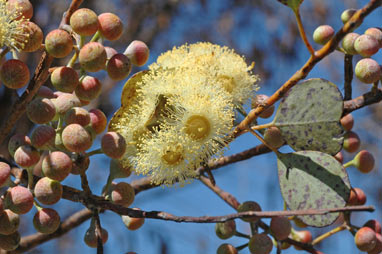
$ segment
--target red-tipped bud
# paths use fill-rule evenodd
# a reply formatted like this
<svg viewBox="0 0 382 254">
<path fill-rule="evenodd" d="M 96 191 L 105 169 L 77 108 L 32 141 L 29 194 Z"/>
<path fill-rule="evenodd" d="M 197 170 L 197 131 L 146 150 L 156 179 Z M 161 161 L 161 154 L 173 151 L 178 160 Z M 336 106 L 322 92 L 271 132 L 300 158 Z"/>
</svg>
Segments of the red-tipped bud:
<svg viewBox="0 0 382 254">
<path fill-rule="evenodd" d="M 99 31 L 101 32 L 102 36 L 108 40 L 113 41 L 119 39 L 122 34 L 123 30 L 123 24 L 119 17 L 116 15 L 112 13 L 103 13 L 98 16 L 99 26 Z"/>
<path fill-rule="evenodd" d="M 139 66 L 143 66 L 147 61 L 149 57 L 149 49 L 145 43 L 141 41 L 135 40 L 129 44 L 124 53 L 131 61 L 133 65 Z"/>
</svg>

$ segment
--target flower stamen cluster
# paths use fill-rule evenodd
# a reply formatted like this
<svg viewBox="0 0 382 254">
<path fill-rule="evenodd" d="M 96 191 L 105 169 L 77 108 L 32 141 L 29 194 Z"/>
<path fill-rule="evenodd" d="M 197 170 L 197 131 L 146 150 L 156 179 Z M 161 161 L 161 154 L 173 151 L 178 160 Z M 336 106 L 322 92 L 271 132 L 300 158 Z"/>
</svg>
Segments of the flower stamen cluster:
<svg viewBox="0 0 382 254">
<path fill-rule="evenodd" d="M 28 41 L 28 31 L 26 25 L 26 21 L 29 21 L 23 16 L 21 16 L 20 8 L 16 5 L 13 9 L 7 8 L 7 0 L 0 0 L 0 46 L 3 47 L 5 46 L 13 50 L 19 51 L 23 49 Z"/>
<path fill-rule="evenodd" d="M 204 164 L 212 156 L 220 154 L 229 142 L 229 133 L 233 128 L 235 109 L 242 106 L 248 99 L 252 97 L 257 89 L 256 82 L 258 77 L 251 73 L 252 66 L 248 67 L 243 58 L 230 49 L 207 43 L 198 43 L 179 47 L 163 54 L 158 58 L 157 62 L 149 66 L 149 70 L 135 75 L 126 83 L 122 95 L 122 106 L 115 114 L 109 125 L 109 130 L 119 132 L 127 141 L 127 148 L 125 156 L 138 173 L 150 176 L 153 183 L 170 185 L 176 182 L 184 182 L 196 176 L 195 169 Z"/>
</svg>

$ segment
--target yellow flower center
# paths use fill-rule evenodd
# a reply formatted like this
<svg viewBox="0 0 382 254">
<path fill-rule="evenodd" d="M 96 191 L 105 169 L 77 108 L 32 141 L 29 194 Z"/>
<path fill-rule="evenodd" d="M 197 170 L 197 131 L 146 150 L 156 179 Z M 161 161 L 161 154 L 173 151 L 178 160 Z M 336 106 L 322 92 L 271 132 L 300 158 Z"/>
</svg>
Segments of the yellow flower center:
<svg viewBox="0 0 382 254">
<path fill-rule="evenodd" d="M 228 93 L 232 93 L 236 85 L 234 80 L 235 79 L 231 77 L 226 75 L 219 75 L 217 78 L 220 83 L 221 81 L 221 83 L 223 87 Z"/>
<path fill-rule="evenodd" d="M 171 165 L 175 165 L 179 163 L 183 160 L 183 148 L 181 144 L 179 144 L 175 146 L 168 146 L 162 156 L 162 158 L 167 164 Z"/>
<path fill-rule="evenodd" d="M 211 130 L 211 128 L 210 123 L 206 117 L 198 115 L 194 115 L 189 118 L 188 119 L 185 126 L 185 132 L 190 135 L 190 137 L 196 140 L 198 140 L 206 138 L 209 134 Z"/>
</svg>

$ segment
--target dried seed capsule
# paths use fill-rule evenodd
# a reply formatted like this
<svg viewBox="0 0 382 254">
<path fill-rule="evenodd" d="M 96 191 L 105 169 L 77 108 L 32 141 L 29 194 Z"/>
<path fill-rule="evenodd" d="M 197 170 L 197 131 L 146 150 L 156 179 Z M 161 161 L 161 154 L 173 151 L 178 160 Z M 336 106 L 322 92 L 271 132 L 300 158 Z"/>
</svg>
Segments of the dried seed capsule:
<svg viewBox="0 0 382 254">
<path fill-rule="evenodd" d="M 284 140 L 282 136 L 281 131 L 276 127 L 271 127 L 267 129 L 266 130 L 264 133 L 264 139 L 267 143 L 269 145 L 273 148 L 277 148 L 276 149 L 280 147 L 284 144 Z"/>
<path fill-rule="evenodd" d="M 18 148 L 23 145 L 27 145 L 32 146 L 31 141 L 29 137 L 21 134 L 16 134 L 10 138 L 8 145 L 8 150 L 11 156 L 13 157 L 15 152 L 17 149 Z"/>
<path fill-rule="evenodd" d="M 133 65 L 139 66 L 143 66 L 147 61 L 149 57 L 149 49 L 145 43 L 141 41 L 135 40 L 129 44 L 124 53 L 131 61 Z"/>
<path fill-rule="evenodd" d="M 107 123 L 107 119 L 105 115 L 101 110 L 97 109 L 93 109 L 89 111 L 91 120 L 91 126 L 97 135 L 98 134 L 102 133 L 106 128 Z"/>
<path fill-rule="evenodd" d="M 14 250 L 19 246 L 20 240 L 21 239 L 20 235 L 17 231 L 12 234 L 8 235 L 1 235 L 0 233 L 0 249 L 7 250 L 5 251 L 10 251 Z"/>
<path fill-rule="evenodd" d="M 89 112 L 85 109 L 80 107 L 75 107 L 67 111 L 67 112 L 65 116 L 65 123 L 68 125 L 74 123 L 81 124 L 79 125 L 85 126 L 89 124 L 90 122 L 90 116 Z"/>
<path fill-rule="evenodd" d="M 238 254 L 238 252 L 236 248 L 232 245 L 226 243 L 221 245 L 220 245 L 217 250 L 217 254 Z"/>
<path fill-rule="evenodd" d="M 90 72 L 96 72 L 100 70 L 105 68 L 105 65 L 107 58 L 106 52 L 103 45 L 97 42 L 89 42 L 82 47 L 79 54 L 79 61 L 83 69 Z"/>
<path fill-rule="evenodd" d="M 368 221 L 362 226 L 364 227 L 368 227 L 374 230 L 374 232 L 381 234 L 381 224 L 376 220 L 373 219 Z"/>
<path fill-rule="evenodd" d="M 268 96 L 263 94 L 258 94 L 252 102 L 252 109 L 256 108 L 258 105 L 262 105 L 269 97 Z M 274 104 L 263 111 L 259 116 L 259 117 L 263 118 L 267 118 L 271 117 L 275 109 Z"/>
<path fill-rule="evenodd" d="M 71 37 L 68 32 L 65 31 L 60 29 L 57 29 L 52 31 L 46 36 L 45 41 L 45 47 L 48 53 L 52 56 L 56 58 L 61 58 L 65 57 L 70 54 L 73 48 L 73 42 Z"/>
<path fill-rule="evenodd" d="M 8 209 L 7 209 L 0 213 L 0 234 L 5 235 L 9 235 L 17 231 L 18 228 L 20 223 L 20 219 L 19 215 L 15 213 Z"/>
<path fill-rule="evenodd" d="M 38 50 L 41 48 L 43 40 L 43 33 L 40 27 L 36 24 L 32 22 L 28 21 L 24 23 L 25 30 L 28 35 L 28 39 L 24 46 L 22 50 L 24 52 L 33 52 Z"/>
<path fill-rule="evenodd" d="M 123 219 L 122 220 L 126 227 L 130 230 L 136 230 L 140 228 L 144 223 L 145 219 L 143 218 L 136 218 L 125 215 L 120 217 Z M 132 208 L 135 210 L 141 210 L 138 208 Z"/>
<path fill-rule="evenodd" d="M 97 246 L 97 237 L 95 232 L 95 228 L 96 227 L 92 226 L 86 231 L 84 238 L 85 243 L 90 247 L 92 248 L 96 248 Z M 108 238 L 108 233 L 103 227 L 101 231 L 101 235 L 102 243 L 104 244 L 107 242 Z"/>
<path fill-rule="evenodd" d="M 358 61 L 358 62 L 355 67 L 355 74 L 358 79 L 362 82 L 368 84 L 374 83 L 380 79 L 382 73 L 379 64 L 374 60 L 370 58 L 365 58 Z"/>
<path fill-rule="evenodd" d="M 48 125 L 41 125 L 36 128 L 33 131 L 31 135 L 31 141 L 34 147 L 44 150 L 48 150 L 53 147 L 54 147 L 56 133 L 54 128 Z"/>
<path fill-rule="evenodd" d="M 382 47 L 382 32 L 380 28 L 371 27 L 373 28 L 368 28 L 365 32 L 364 34 L 370 35 L 374 37 L 376 40 L 377 38 L 378 44 L 379 42 L 379 47 Z"/>
<path fill-rule="evenodd" d="M 352 16 L 354 15 L 357 10 L 355 9 L 348 9 L 344 11 L 341 15 L 341 19 L 343 23 L 344 24 L 349 21 Z"/>
<path fill-rule="evenodd" d="M 352 153 L 358 150 L 361 142 L 359 137 L 355 132 L 351 131 L 350 131 L 346 133 L 345 132 L 344 138 L 343 147 L 347 152 Z"/>
<path fill-rule="evenodd" d="M 366 150 L 361 150 L 354 158 L 354 165 L 360 172 L 364 173 L 368 173 L 373 170 L 375 164 L 375 160 L 372 154 Z"/>
<path fill-rule="evenodd" d="M 247 201 L 241 204 L 240 205 L 237 210 L 239 211 L 237 212 L 257 211 L 261 211 L 261 207 L 260 206 L 257 202 L 251 201 Z M 255 222 L 259 220 L 259 218 L 255 217 L 251 218 L 242 218 L 243 221 L 250 222 Z"/>
<path fill-rule="evenodd" d="M 351 115 L 350 113 L 346 115 L 340 119 L 340 122 L 343 127 L 346 131 L 350 131 L 353 127 L 354 123 L 354 119 L 352 115 L 352 113 Z"/>
<path fill-rule="evenodd" d="M 215 232 L 217 236 L 221 239 L 227 239 L 231 237 L 235 234 L 236 230 L 236 224 L 234 220 L 228 220 L 230 221 L 216 223 L 215 226 Z"/>
<path fill-rule="evenodd" d="M 101 142 L 101 146 L 104 153 L 108 156 L 112 158 L 117 159 L 121 158 L 124 154 L 126 150 L 126 143 L 124 137 L 118 133 L 114 132 L 107 132 L 102 138 Z"/>
<path fill-rule="evenodd" d="M 27 115 L 30 120 L 35 123 L 40 124 L 48 123 L 50 121 L 55 117 L 56 113 L 56 109 L 55 105 L 50 99 L 37 97 L 38 98 L 33 99 L 27 106 Z"/>
<path fill-rule="evenodd" d="M 50 234 L 55 232 L 58 228 L 60 224 L 60 217 L 58 213 L 53 209 L 49 208 L 43 208 L 40 210 L 34 215 L 33 220 L 33 224 L 36 230 L 41 233 L 46 234 Z"/>
<path fill-rule="evenodd" d="M 98 30 L 99 26 L 98 18 L 95 12 L 89 9 L 85 8 L 82 8 L 75 11 L 70 18 L 70 25 L 74 31 L 78 34 L 82 36 L 90 36 L 94 34 Z"/>
<path fill-rule="evenodd" d="M 55 105 L 57 114 L 62 115 L 63 115 L 72 108 L 81 106 L 81 103 L 79 99 L 76 95 L 68 93 L 61 93 L 56 99 L 52 99 L 53 104 Z"/>
<path fill-rule="evenodd" d="M 18 18 L 15 19 L 18 20 L 19 20 L 23 18 L 26 19 L 31 19 L 33 15 L 33 7 L 29 0 L 8 0 L 6 4 L 6 7 L 8 11 L 13 11 L 17 10 L 20 14 Z"/>
<path fill-rule="evenodd" d="M 0 162 L 0 186 L 3 186 L 8 180 L 11 174 L 11 169 L 8 163 Z M 1 211 L 3 209 L 0 209 L 0 213 Z"/>
<path fill-rule="evenodd" d="M 10 188 L 7 192 L 5 197 L 5 201 L 6 207 L 16 214 L 24 214 L 28 212 L 32 209 L 33 205 L 33 201 L 34 201 L 32 193 L 26 188 L 21 186 L 17 186 Z"/>
<path fill-rule="evenodd" d="M 284 240 L 288 237 L 291 232 L 291 224 L 288 218 L 284 217 L 273 217 L 271 220 L 270 225 L 270 229 L 274 237 L 278 240 Z"/>
<path fill-rule="evenodd" d="M 39 153 L 34 147 L 26 145 L 22 145 L 24 146 L 20 146 L 16 151 L 14 155 L 14 159 L 17 164 L 21 167 L 25 168 L 29 168 L 37 164 L 40 158 L 40 154 Z"/>
<path fill-rule="evenodd" d="M 44 158 L 42 165 L 42 168 L 44 175 L 54 180 L 61 181 L 65 179 L 69 174 L 71 171 L 72 167 L 72 163 L 71 159 L 66 153 L 59 151 L 54 151 Z"/>
<path fill-rule="evenodd" d="M 118 40 L 122 34 L 123 30 L 123 24 L 119 17 L 116 15 L 112 13 L 103 13 L 98 16 L 99 26 L 99 30 L 104 38 L 111 41 Z"/>
<path fill-rule="evenodd" d="M 85 128 L 78 124 L 71 124 L 67 126 L 66 126 L 62 133 L 62 140 L 65 147 L 67 149 L 72 152 L 83 152 L 90 148 L 92 144 L 92 138 L 90 134 Z"/>
<path fill-rule="evenodd" d="M 367 198 L 365 194 L 362 189 L 358 188 L 352 188 L 350 192 L 349 200 L 348 200 L 347 204 L 350 205 L 364 205 L 366 202 Z"/>
<path fill-rule="evenodd" d="M 59 181 L 53 180 L 47 177 L 42 177 L 36 184 L 34 190 L 35 197 L 36 197 L 38 201 L 45 205 L 52 205 L 56 203 L 60 200 L 62 196 L 63 190 L 62 186 Z"/>
<path fill-rule="evenodd" d="M 373 55 L 378 52 L 379 48 L 379 44 L 376 38 L 370 35 L 364 34 L 362 35 L 361 35 L 355 40 L 354 44 L 354 48 L 357 52 L 359 54 L 364 57 L 369 57 Z"/>
<path fill-rule="evenodd" d="M 102 86 L 101 82 L 96 78 L 91 76 L 85 76 L 76 88 L 75 91 L 76 96 L 80 99 L 86 101 L 90 101 L 96 98 L 100 95 Z"/>
<path fill-rule="evenodd" d="M 343 38 L 342 42 L 342 46 L 344 50 L 345 50 L 347 54 L 355 55 L 358 54 L 354 47 L 354 43 L 356 40 L 360 35 L 356 33 L 349 33 Z"/>
<path fill-rule="evenodd" d="M 121 182 L 116 184 L 114 183 L 112 184 L 110 192 L 110 197 L 112 201 L 116 204 L 128 207 L 133 203 L 135 196 L 135 192 L 133 187 L 129 184 L 125 182 Z"/>
<path fill-rule="evenodd" d="M 107 66 L 106 67 L 108 74 L 111 79 L 119 81 L 124 79 L 130 74 L 132 67 L 131 63 L 128 57 L 123 54 L 116 54 L 107 62 Z"/>
<path fill-rule="evenodd" d="M 11 59 L 3 63 L 0 70 L 0 79 L 3 84 L 7 87 L 13 89 L 17 89 L 22 87 L 28 83 L 30 78 L 30 73 L 28 68 L 26 64 L 19 60 L 15 59 Z"/>
<path fill-rule="evenodd" d="M 63 66 L 57 68 L 52 72 L 51 77 L 51 82 L 54 87 L 59 91 L 60 91 L 68 93 L 72 93 L 79 83 L 79 77 L 77 73 L 74 69 L 70 67 Z"/>
<path fill-rule="evenodd" d="M 367 227 L 361 227 L 357 232 L 354 238 L 355 242 L 356 245 L 359 250 L 367 252 L 367 251 L 371 251 L 375 247 L 377 242 L 376 235 L 376 234 L 371 228 Z"/>
<path fill-rule="evenodd" d="M 251 237 L 251 238 L 248 245 L 250 252 L 254 254 L 267 254 L 271 253 L 273 246 L 273 244 L 271 238 L 265 234 L 256 234 Z"/>
<path fill-rule="evenodd" d="M 317 27 L 314 32 L 313 35 L 313 40 L 317 43 L 322 45 L 326 43 L 332 38 L 334 34 L 334 30 L 331 26 L 327 25 L 322 25 L 318 27 Z"/>
</svg>

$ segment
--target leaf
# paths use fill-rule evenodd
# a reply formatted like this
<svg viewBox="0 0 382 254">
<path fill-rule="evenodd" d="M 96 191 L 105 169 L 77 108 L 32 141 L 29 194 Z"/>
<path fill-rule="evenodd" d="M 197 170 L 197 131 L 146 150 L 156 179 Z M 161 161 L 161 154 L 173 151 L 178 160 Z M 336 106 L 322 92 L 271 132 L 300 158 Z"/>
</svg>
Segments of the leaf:
<svg viewBox="0 0 382 254">
<path fill-rule="evenodd" d="M 314 78 L 316 79 L 310 79 L 298 84 L 291 89 L 289 91 L 282 100 L 277 111 L 274 121 L 275 125 L 279 128 L 285 141 L 296 151 L 303 150 L 314 150 L 328 153 L 333 155 L 341 150 L 343 142 L 343 129 L 339 121 L 342 115 L 343 109 L 343 99 L 341 94 L 336 85 L 324 79 Z"/>
<path fill-rule="evenodd" d="M 289 7 L 294 11 L 296 12 L 303 1 L 304 0 L 277 0 L 281 3 Z"/>
<path fill-rule="evenodd" d="M 299 152 L 284 154 L 278 154 L 278 172 L 281 191 L 283 197 L 289 209 L 294 210 L 318 209 L 341 208 L 345 206 L 350 194 L 350 185 L 347 173 L 345 169 L 333 156 L 317 151 L 301 151 Z M 298 216 L 302 221 L 310 226 L 323 227 L 332 224 L 338 217 L 340 213 L 331 213 L 324 215 L 316 215 Z"/>
</svg>

